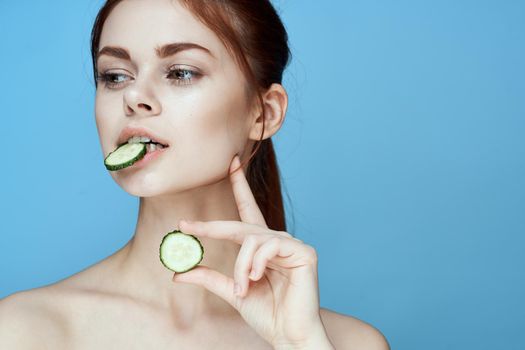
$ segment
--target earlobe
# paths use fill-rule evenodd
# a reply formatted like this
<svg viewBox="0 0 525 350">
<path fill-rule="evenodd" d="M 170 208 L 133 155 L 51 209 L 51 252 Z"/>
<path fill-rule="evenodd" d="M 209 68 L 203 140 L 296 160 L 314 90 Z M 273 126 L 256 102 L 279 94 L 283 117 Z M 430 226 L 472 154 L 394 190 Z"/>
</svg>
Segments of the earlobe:
<svg viewBox="0 0 525 350">
<path fill-rule="evenodd" d="M 262 139 L 266 139 L 274 135 L 281 127 L 284 121 L 288 102 L 288 96 L 283 86 L 277 83 L 273 83 L 263 95 L 264 111 L 264 119 L 262 112 L 255 118 L 249 135 L 250 139 L 255 140 L 261 139 L 261 134 L 263 129 L 263 121 L 264 123 L 264 132 Z"/>
</svg>

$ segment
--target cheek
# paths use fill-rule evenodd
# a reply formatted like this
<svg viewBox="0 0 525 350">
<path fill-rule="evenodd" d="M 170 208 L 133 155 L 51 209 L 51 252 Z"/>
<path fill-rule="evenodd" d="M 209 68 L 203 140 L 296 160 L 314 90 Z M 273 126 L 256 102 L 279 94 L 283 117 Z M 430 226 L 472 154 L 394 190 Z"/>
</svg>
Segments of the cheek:
<svg viewBox="0 0 525 350">
<path fill-rule="evenodd" d="M 193 176 L 205 178 L 224 176 L 235 154 L 241 152 L 247 140 L 247 134 L 245 130 L 245 113 L 238 107 L 238 100 L 222 95 L 220 100 L 215 101 L 208 99 L 206 104 L 192 104 L 195 108 L 188 112 L 186 122 L 180 123 L 180 128 L 174 127 L 174 130 L 182 130 L 175 135 L 174 146 L 180 148 L 174 152 L 186 164 L 185 168 L 194 172 Z"/>
<path fill-rule="evenodd" d="M 115 148 L 116 138 L 122 127 L 119 123 L 119 119 L 114 116 L 118 116 L 122 114 L 122 105 L 115 104 L 115 98 L 111 98 L 103 94 L 97 94 L 95 98 L 95 120 L 100 142 L 104 153 L 106 155 Z"/>
<path fill-rule="evenodd" d="M 228 169 L 229 164 L 234 154 L 238 152 L 239 137 L 235 137 L 230 128 L 234 126 L 230 125 L 226 118 L 215 115 L 211 117 L 192 121 L 185 129 L 184 135 L 179 135 L 178 140 L 175 140 L 174 145 L 179 150 L 175 150 L 177 154 L 187 167 L 187 169 L 191 169 L 194 174 L 203 174 L 206 178 L 213 174 L 217 175 L 221 174 Z"/>
</svg>

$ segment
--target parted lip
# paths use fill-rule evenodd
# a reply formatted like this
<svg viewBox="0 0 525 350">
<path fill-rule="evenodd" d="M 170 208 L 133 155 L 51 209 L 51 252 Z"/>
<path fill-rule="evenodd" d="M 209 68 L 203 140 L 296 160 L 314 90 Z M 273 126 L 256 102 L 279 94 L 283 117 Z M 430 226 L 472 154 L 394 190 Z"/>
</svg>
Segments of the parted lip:
<svg viewBox="0 0 525 350">
<path fill-rule="evenodd" d="M 153 132 L 149 129 L 145 127 L 141 126 L 126 126 L 121 132 L 117 142 L 119 147 L 124 144 L 132 137 L 135 136 L 145 136 L 149 138 L 153 141 L 161 144 L 166 147 L 169 147 L 169 143 L 164 139 Z"/>
</svg>

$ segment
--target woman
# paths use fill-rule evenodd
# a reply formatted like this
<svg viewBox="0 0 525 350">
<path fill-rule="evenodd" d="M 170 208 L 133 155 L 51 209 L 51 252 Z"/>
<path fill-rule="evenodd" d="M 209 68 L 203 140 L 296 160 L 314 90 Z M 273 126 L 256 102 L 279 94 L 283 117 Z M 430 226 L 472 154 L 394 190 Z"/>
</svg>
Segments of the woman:
<svg viewBox="0 0 525 350">
<path fill-rule="evenodd" d="M 286 30 L 269 1 L 109 0 L 99 12 L 92 31 L 92 54 L 96 85 L 96 121 L 104 157 L 133 136 L 145 136 L 167 147 L 148 146 L 148 155 L 142 160 L 126 168 L 111 172 L 111 176 L 125 191 L 141 198 L 135 235 L 122 249 L 91 267 L 52 285 L 11 295 L 0 303 L 0 349 L 101 349 L 389 349 L 380 331 L 357 319 L 319 307 L 316 250 L 286 232 L 277 165 L 270 137 L 281 128 L 287 107 L 287 94 L 280 81 L 289 59 Z M 159 262 L 159 244 L 163 236 L 175 228 L 199 237 L 206 253 L 200 265 L 187 272 L 174 274 Z"/>
</svg>

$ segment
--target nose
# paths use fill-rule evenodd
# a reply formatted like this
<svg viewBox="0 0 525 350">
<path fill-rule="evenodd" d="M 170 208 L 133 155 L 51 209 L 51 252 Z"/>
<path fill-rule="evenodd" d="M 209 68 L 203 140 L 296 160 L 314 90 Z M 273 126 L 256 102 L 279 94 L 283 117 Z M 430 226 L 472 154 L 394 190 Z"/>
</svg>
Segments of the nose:
<svg viewBox="0 0 525 350">
<path fill-rule="evenodd" d="M 124 108 L 126 116 L 138 115 L 141 116 L 148 116 L 159 115 L 161 112 L 161 107 L 160 103 L 154 96 L 151 92 L 147 90 L 145 86 L 139 86 L 138 84 L 134 84 L 128 88 L 124 95 Z"/>
</svg>

